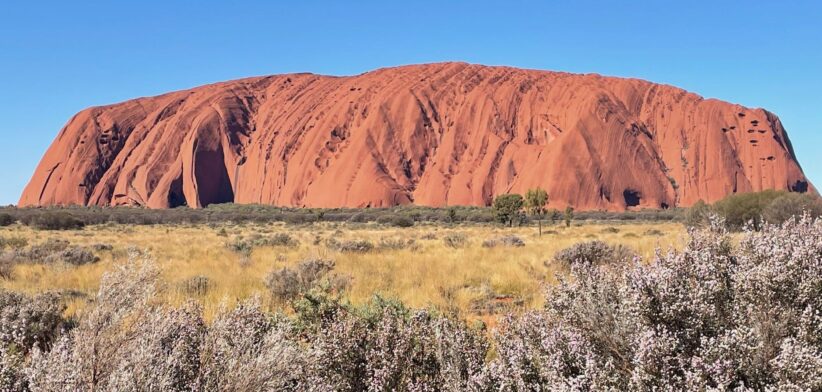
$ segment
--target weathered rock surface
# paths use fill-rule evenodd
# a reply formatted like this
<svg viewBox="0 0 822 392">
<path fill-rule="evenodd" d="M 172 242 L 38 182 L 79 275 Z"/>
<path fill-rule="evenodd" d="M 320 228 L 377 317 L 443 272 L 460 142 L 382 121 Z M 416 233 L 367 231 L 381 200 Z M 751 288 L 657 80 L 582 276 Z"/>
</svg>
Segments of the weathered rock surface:
<svg viewBox="0 0 822 392">
<path fill-rule="evenodd" d="M 21 197 L 19 205 L 139 205 L 157 208 L 227 202 L 317 207 L 373 207 L 412 203 L 432 206 L 489 204 L 495 195 L 541 186 L 551 195 L 551 207 L 614 210 L 687 206 L 700 199 L 712 202 L 731 193 L 772 189 L 813 190 L 798 164 L 785 130 L 774 113 L 701 97 L 677 88 L 639 80 L 454 63 L 442 63 L 382 69 L 351 77 L 293 74 L 243 79 L 83 110 L 70 120 L 47 151 Z"/>
</svg>

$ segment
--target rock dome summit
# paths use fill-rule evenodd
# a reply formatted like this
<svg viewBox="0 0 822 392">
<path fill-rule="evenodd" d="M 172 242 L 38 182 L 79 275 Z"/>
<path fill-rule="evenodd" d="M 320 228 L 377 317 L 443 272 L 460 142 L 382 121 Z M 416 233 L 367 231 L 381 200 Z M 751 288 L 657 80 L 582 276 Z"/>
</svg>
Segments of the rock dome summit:
<svg viewBox="0 0 822 392">
<path fill-rule="evenodd" d="M 83 110 L 70 119 L 45 154 L 19 200 L 21 206 L 68 205 L 174 207 L 183 205 L 199 207 L 226 202 L 306 207 L 379 207 L 409 204 L 433 206 L 489 205 L 495 195 L 541 187 L 549 191 L 552 207 L 572 206 L 584 210 L 616 210 L 688 206 L 701 199 L 711 203 L 732 193 L 772 189 L 802 192 L 813 190 L 796 159 L 787 134 L 776 114 L 700 96 L 678 88 L 641 80 L 457 63 L 438 63 L 380 69 L 355 76 L 337 77 L 304 73 L 248 78 Z"/>
</svg>

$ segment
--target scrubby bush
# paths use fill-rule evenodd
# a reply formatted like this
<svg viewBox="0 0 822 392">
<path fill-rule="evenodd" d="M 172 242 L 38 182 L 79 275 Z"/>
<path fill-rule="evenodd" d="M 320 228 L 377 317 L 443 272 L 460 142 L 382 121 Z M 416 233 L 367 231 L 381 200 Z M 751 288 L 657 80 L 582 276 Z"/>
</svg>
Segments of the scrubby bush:
<svg viewBox="0 0 822 392">
<path fill-rule="evenodd" d="M 247 240 L 240 236 L 239 236 L 226 243 L 226 248 L 235 253 L 246 256 L 250 256 L 252 252 L 254 247 L 252 242 Z"/>
<path fill-rule="evenodd" d="M 754 229 L 758 229 L 761 225 L 762 221 L 762 213 L 769 204 L 779 197 L 784 195 L 785 192 L 770 190 L 760 192 L 744 193 L 731 195 L 715 203 L 713 207 L 714 211 L 723 218 L 730 229 L 735 230 L 741 230 L 747 223 L 752 223 Z"/>
<path fill-rule="evenodd" d="M 420 239 L 423 240 L 433 240 L 437 239 L 437 234 L 433 232 L 429 232 L 420 236 Z"/>
<path fill-rule="evenodd" d="M 374 249 L 374 244 L 368 240 L 362 239 L 346 240 L 340 241 L 330 238 L 326 241 L 326 245 L 329 249 L 341 252 L 358 253 L 367 253 Z"/>
<path fill-rule="evenodd" d="M 633 251 L 627 247 L 622 245 L 611 245 L 599 240 L 593 240 L 579 243 L 559 251 L 554 255 L 554 260 L 569 266 L 575 264 L 596 264 L 623 263 L 631 260 L 636 255 Z"/>
<path fill-rule="evenodd" d="M 293 299 L 301 292 L 302 288 L 300 278 L 297 272 L 289 268 L 283 268 L 278 270 L 272 271 L 265 278 L 264 283 L 274 299 L 281 301 L 287 301 Z"/>
<path fill-rule="evenodd" d="M 377 223 L 391 226 L 405 228 L 414 226 L 414 219 L 406 216 L 398 215 L 383 215 L 376 219 Z"/>
<path fill-rule="evenodd" d="M 201 361 L 206 354 L 201 348 L 205 329 L 199 308 L 190 303 L 179 309 L 167 309 L 154 300 L 158 284 L 159 270 L 148 255 L 131 251 L 128 263 L 119 265 L 115 271 L 104 274 L 92 308 L 83 314 L 76 327 L 59 339 L 50 351 L 35 351 L 32 356 L 30 368 L 27 372 L 32 390 L 70 390 L 77 391 L 100 390 L 159 390 L 178 391 L 194 389 L 203 368 Z"/>
<path fill-rule="evenodd" d="M 0 390 L 5 391 L 28 391 L 28 381 L 24 371 L 26 370 L 25 359 L 23 355 L 19 353 L 10 350 L 0 345 Z"/>
<path fill-rule="evenodd" d="M 308 383 L 309 354 L 300 346 L 300 342 L 290 335 L 288 325 L 275 323 L 270 317 L 261 310 L 259 302 L 252 300 L 241 304 L 235 308 L 222 310 L 212 325 L 207 328 L 200 347 L 195 347 L 195 360 L 199 356 L 199 364 L 195 363 L 191 378 L 192 390 L 199 391 L 294 391 L 313 388 L 315 385 Z"/>
<path fill-rule="evenodd" d="M 423 311 L 411 311 L 398 304 L 377 299 L 362 309 L 344 312 L 336 312 L 318 332 L 310 350 L 310 370 L 309 384 L 317 386 L 317 391 L 465 391 L 477 386 L 473 381 L 481 374 L 488 350 L 488 344 L 481 330 L 467 327 L 464 323 Z"/>
<path fill-rule="evenodd" d="M 265 285 L 276 300 L 283 302 L 289 301 L 319 285 L 331 292 L 339 293 L 345 290 L 350 283 L 348 278 L 332 273 L 334 266 L 334 261 L 317 258 L 309 258 L 299 263 L 295 269 L 284 268 L 270 272 L 265 279 Z"/>
<path fill-rule="evenodd" d="M 804 214 L 808 215 L 812 218 L 822 216 L 822 201 L 818 196 L 804 193 L 786 193 L 776 198 L 763 209 L 762 214 L 765 221 L 774 224 L 780 224 L 788 220 L 797 220 Z"/>
<path fill-rule="evenodd" d="M 29 216 L 21 222 L 40 230 L 72 230 L 84 228 L 85 223 L 67 212 L 61 211 L 56 211 Z"/>
<path fill-rule="evenodd" d="M 253 234 L 247 237 L 239 236 L 234 238 L 226 244 L 226 247 L 233 252 L 248 256 L 252 253 L 253 249 L 259 247 L 295 247 L 299 246 L 299 241 L 286 233 L 275 233 L 277 234 L 269 235 Z"/>
<path fill-rule="evenodd" d="M 47 262 L 52 256 L 62 252 L 70 247 L 70 241 L 54 238 L 48 238 L 43 242 L 32 245 L 24 251 L 19 253 L 20 257 L 32 262 Z"/>
<path fill-rule="evenodd" d="M 59 333 L 66 323 L 62 316 L 65 307 L 61 302 L 59 296 L 53 293 L 46 293 L 30 297 L 0 289 L 0 346 L 16 352 L 27 353 L 36 347 L 42 349 L 49 349 Z"/>
<path fill-rule="evenodd" d="M 514 385 L 519 390 L 555 390 L 572 384 L 581 390 L 817 390 L 822 388 L 822 326 L 819 318 L 822 313 L 822 263 L 822 221 L 805 219 L 797 223 L 790 222 L 781 227 L 765 225 L 761 233 L 747 233 L 736 250 L 718 223 L 709 231 L 694 232 L 684 251 L 661 254 L 652 264 L 638 263 L 624 269 L 609 269 L 590 264 L 572 265 L 572 277 L 551 290 L 547 297 L 546 310 L 508 319 L 497 336 L 498 356 L 488 368 L 485 381 L 496 389 Z"/>
<path fill-rule="evenodd" d="M 50 238 L 41 243 L 33 245 L 25 249 L 17 249 L 13 254 L 14 262 L 49 263 L 63 262 L 74 265 L 81 265 L 98 262 L 99 258 L 90 249 L 82 246 L 72 246 L 69 241 L 60 239 Z"/>
<path fill-rule="evenodd" d="M 497 237 L 488 239 L 486 239 L 482 244 L 483 247 L 491 248 L 499 246 L 506 247 L 520 247 L 525 246 L 525 242 L 519 237 L 515 235 L 505 235 Z"/>
<path fill-rule="evenodd" d="M 685 214 L 685 218 L 684 222 L 687 227 L 694 227 L 698 228 L 705 227 L 709 224 L 709 219 L 712 211 L 710 206 L 702 200 L 699 200 L 689 208 Z"/>
<path fill-rule="evenodd" d="M 443 242 L 446 247 L 455 248 L 461 248 L 466 246 L 468 241 L 466 235 L 462 233 L 447 233 L 443 238 Z"/>
<path fill-rule="evenodd" d="M 644 236 L 654 236 L 658 237 L 659 236 L 663 236 L 664 234 L 661 230 L 655 229 L 649 229 L 644 232 L 643 233 Z"/>
<path fill-rule="evenodd" d="M 9 280 L 14 279 L 14 269 L 16 264 L 15 259 L 13 254 L 9 252 L 0 252 L 0 279 Z"/>
<path fill-rule="evenodd" d="M 522 308 L 525 302 L 521 296 L 503 293 L 497 291 L 490 282 L 486 281 L 476 286 L 471 287 L 473 294 L 469 302 L 469 308 L 472 313 L 480 315 L 504 315 L 508 313 Z"/>
<path fill-rule="evenodd" d="M 5 213 L 0 213 L 0 227 L 3 227 L 8 226 L 16 222 L 15 218 L 9 214 Z"/>
<path fill-rule="evenodd" d="M 45 262 L 49 263 L 62 262 L 74 265 L 82 265 L 94 263 L 100 260 L 91 250 L 83 247 L 72 246 L 56 253 L 54 253 L 46 257 Z"/>
<path fill-rule="evenodd" d="M 90 246 L 95 251 L 112 251 L 114 247 L 110 244 L 101 243 L 97 243 Z"/>
<path fill-rule="evenodd" d="M 180 282 L 179 287 L 180 291 L 188 295 L 197 296 L 202 296 L 208 293 L 213 284 L 210 279 L 206 276 L 202 275 L 195 275 Z"/>
<path fill-rule="evenodd" d="M 9 248 L 13 250 L 17 249 L 21 249 L 28 245 L 28 239 L 21 237 L 0 237 L 0 250 L 4 249 Z"/>
<path fill-rule="evenodd" d="M 295 247 L 299 246 L 299 241 L 290 235 L 286 233 L 277 233 L 267 237 L 263 237 L 258 239 L 254 239 L 255 245 L 260 246 L 276 246 L 291 247 Z"/>
<path fill-rule="evenodd" d="M 416 242 L 413 238 L 406 239 L 400 238 L 381 238 L 376 247 L 381 250 L 391 250 L 414 249 L 418 248 L 418 244 Z"/>
</svg>

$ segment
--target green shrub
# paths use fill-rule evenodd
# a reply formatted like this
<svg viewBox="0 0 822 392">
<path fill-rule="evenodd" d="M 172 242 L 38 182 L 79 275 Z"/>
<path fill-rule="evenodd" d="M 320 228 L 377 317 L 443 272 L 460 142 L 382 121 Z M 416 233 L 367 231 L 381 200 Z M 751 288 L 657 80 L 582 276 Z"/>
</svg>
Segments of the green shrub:
<svg viewBox="0 0 822 392">
<path fill-rule="evenodd" d="M 374 244 L 367 240 L 360 239 L 356 240 L 352 240 L 338 241 L 333 238 L 326 241 L 326 246 L 330 249 L 335 250 L 340 252 L 359 253 L 365 253 L 370 251 L 374 249 Z"/>
<path fill-rule="evenodd" d="M 567 206 L 565 210 L 563 218 L 565 223 L 566 227 L 570 227 L 572 220 L 573 222 L 574 216 L 574 208 L 570 206 Z"/>
<path fill-rule="evenodd" d="M 504 194 L 496 197 L 493 202 L 493 208 L 497 221 L 501 223 L 506 224 L 510 227 L 517 220 L 521 220 L 521 211 L 524 204 L 524 200 L 522 196 L 518 194 Z"/>
<path fill-rule="evenodd" d="M 186 294 L 193 296 L 203 296 L 208 293 L 209 289 L 212 287 L 212 283 L 210 279 L 206 276 L 202 275 L 196 275 L 191 277 L 180 282 L 179 287 L 180 291 Z"/>
<path fill-rule="evenodd" d="M 253 245 L 251 241 L 246 240 L 240 236 L 235 238 L 226 244 L 226 248 L 233 252 L 243 255 L 248 256 L 252 253 L 253 249 Z"/>
<path fill-rule="evenodd" d="M 710 206 L 702 200 L 699 200 L 689 208 L 685 214 L 685 223 L 686 227 L 707 227 L 709 223 L 709 218 L 712 210 Z"/>
<path fill-rule="evenodd" d="M 443 242 L 447 247 L 454 248 L 461 248 L 467 246 L 467 236 L 462 233 L 447 233 L 443 238 Z"/>
<path fill-rule="evenodd" d="M 437 239 L 437 234 L 433 232 L 429 232 L 420 236 L 420 239 L 423 240 L 433 240 Z"/>
<path fill-rule="evenodd" d="M 395 227 L 399 227 L 403 228 L 412 227 L 414 224 L 414 220 L 408 217 L 402 216 L 394 216 L 391 221 L 390 224 Z"/>
<path fill-rule="evenodd" d="M 67 323 L 62 316 L 65 306 L 56 293 L 46 293 L 29 296 L 0 289 L 0 350 L 4 351 L 8 349 L 23 354 L 29 353 L 34 349 L 49 349 L 52 343 L 57 340 Z M 0 375 L 4 375 L 6 369 L 0 368 Z M 0 377 L 1 386 L 3 377 Z"/>
<path fill-rule="evenodd" d="M 80 229 L 84 227 L 85 223 L 67 212 L 57 211 L 32 216 L 22 223 L 40 230 L 69 230 Z"/>
<path fill-rule="evenodd" d="M 499 247 L 521 247 L 525 246 L 525 242 L 519 237 L 515 235 L 506 235 L 498 237 L 489 239 L 483 241 L 482 246 L 488 248 Z"/>
<path fill-rule="evenodd" d="M 647 229 L 643 234 L 643 235 L 648 236 L 663 236 L 664 234 L 663 232 L 657 229 Z"/>
<path fill-rule="evenodd" d="M 13 280 L 14 269 L 17 262 L 17 258 L 14 252 L 4 251 L 0 250 L 0 279 L 7 280 Z"/>
<path fill-rule="evenodd" d="M 60 251 L 52 254 L 45 258 L 46 263 L 64 262 L 73 265 L 82 265 L 94 263 L 100 260 L 92 251 L 84 247 L 72 246 Z"/>
<path fill-rule="evenodd" d="M 283 303 L 294 299 L 300 295 L 308 292 L 318 286 L 322 286 L 325 291 L 339 293 L 343 291 L 349 286 L 350 282 L 348 278 L 332 273 L 334 266 L 334 261 L 318 258 L 309 258 L 299 263 L 294 269 L 284 268 L 270 272 L 265 279 L 265 285 L 269 290 L 275 300 Z"/>
<path fill-rule="evenodd" d="M 762 215 L 766 207 L 776 199 L 785 194 L 785 192 L 772 190 L 768 190 L 760 192 L 746 193 L 731 195 L 714 204 L 714 209 L 720 216 L 724 218 L 729 229 L 736 230 L 741 230 L 747 223 L 753 223 L 753 228 L 758 230 L 761 226 L 762 220 Z"/>
<path fill-rule="evenodd" d="M 395 227 L 400 227 L 405 228 L 410 227 L 414 225 L 414 220 L 410 217 L 399 215 L 384 215 L 377 218 L 377 223 L 378 223 Z"/>
<path fill-rule="evenodd" d="M 52 238 L 48 238 L 44 242 L 30 246 L 28 249 L 19 253 L 21 257 L 27 259 L 32 262 L 46 262 L 51 256 L 59 253 L 69 248 L 70 242 L 65 240 Z"/>
<path fill-rule="evenodd" d="M 3 227 L 8 226 L 16 222 L 16 219 L 12 216 L 8 214 L 4 213 L 0 213 L 0 227 Z"/>
<path fill-rule="evenodd" d="M 790 219 L 796 220 L 804 214 L 808 214 L 812 218 L 822 216 L 822 201 L 818 196 L 802 193 L 788 193 L 778 197 L 765 207 L 762 213 L 764 220 L 773 224 L 781 224 Z"/>
<path fill-rule="evenodd" d="M 91 249 L 98 252 L 103 251 L 112 251 L 114 247 L 110 244 L 102 243 L 97 243 L 92 245 L 91 244 Z"/>
<path fill-rule="evenodd" d="M 447 222 L 449 223 L 453 223 L 457 221 L 457 213 L 456 209 L 452 207 L 453 208 L 448 208 L 447 213 Z"/>
<path fill-rule="evenodd" d="M 266 236 L 258 234 L 253 234 L 248 237 L 238 236 L 234 238 L 226 244 L 226 247 L 233 252 L 246 256 L 250 255 L 254 248 L 267 246 L 272 247 L 295 247 L 299 246 L 300 242 L 287 233 L 277 233 L 275 234 Z"/>
<path fill-rule="evenodd" d="M 381 250 L 400 250 L 408 248 L 413 249 L 419 248 L 418 246 L 413 238 L 408 239 L 398 238 L 383 238 L 378 242 L 377 247 Z"/>
<path fill-rule="evenodd" d="M 8 254 L 13 255 L 13 262 L 20 262 L 44 263 L 48 264 L 62 262 L 74 265 L 83 265 L 97 262 L 99 259 L 90 248 L 79 246 L 72 246 L 69 241 L 58 239 L 50 238 L 39 244 L 33 245 L 26 249 L 18 248 L 13 252 Z"/>
<path fill-rule="evenodd" d="M 270 236 L 253 239 L 256 246 L 276 246 L 291 247 L 295 247 L 299 246 L 299 241 L 290 235 L 286 233 L 277 233 Z"/>
<path fill-rule="evenodd" d="M 611 245 L 599 240 L 592 240 L 594 241 L 581 242 L 555 253 L 554 260 L 569 266 L 578 263 L 599 265 L 599 264 L 622 263 L 630 260 L 636 255 L 634 251 L 627 247 L 622 245 Z"/>
</svg>

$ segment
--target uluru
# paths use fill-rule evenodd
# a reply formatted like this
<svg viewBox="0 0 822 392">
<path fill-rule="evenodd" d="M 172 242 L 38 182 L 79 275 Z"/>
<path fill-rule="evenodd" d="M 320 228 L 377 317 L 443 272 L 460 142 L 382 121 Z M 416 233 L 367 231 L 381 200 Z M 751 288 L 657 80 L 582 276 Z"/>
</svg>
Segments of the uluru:
<svg viewBox="0 0 822 392">
<path fill-rule="evenodd" d="M 800 192 L 814 191 L 796 159 L 787 134 L 776 114 L 700 96 L 678 88 L 642 80 L 458 63 L 438 63 L 380 69 L 355 76 L 339 77 L 304 73 L 248 78 L 83 110 L 68 121 L 45 154 L 19 200 L 21 206 L 72 205 L 170 207 L 199 207 L 226 202 L 305 207 L 381 207 L 408 204 L 432 206 L 489 205 L 495 196 L 540 187 L 548 191 L 552 207 L 572 206 L 584 210 L 613 210 L 688 206 L 699 200 L 713 202 L 733 193 L 773 189 Z"/>
</svg>

